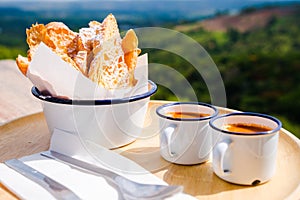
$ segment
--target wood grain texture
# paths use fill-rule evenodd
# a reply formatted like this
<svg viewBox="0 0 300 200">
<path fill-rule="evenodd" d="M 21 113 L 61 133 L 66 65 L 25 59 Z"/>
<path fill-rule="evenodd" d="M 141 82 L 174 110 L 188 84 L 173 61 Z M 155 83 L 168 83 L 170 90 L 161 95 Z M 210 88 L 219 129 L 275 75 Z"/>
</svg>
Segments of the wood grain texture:
<svg viewBox="0 0 300 200">
<path fill-rule="evenodd" d="M 0 126 L 19 118 L 25 116 L 36 113 L 42 111 L 42 107 L 39 101 L 31 95 L 31 90 L 32 84 L 29 79 L 24 76 L 19 70 L 16 64 L 15 60 L 1 60 L 0 63 L 0 97 Z"/>
<path fill-rule="evenodd" d="M 48 148 L 49 146 L 50 136 L 45 119 L 43 113 L 39 113 L 31 115 L 26 117 L 18 119 L 12 122 L 0 127 L 0 162 L 13 158 L 18 158 L 35 153 L 39 152 Z"/>
<path fill-rule="evenodd" d="M 300 199 L 300 144 L 299 140 L 286 130 L 282 129 L 280 133 L 279 145 L 277 161 L 277 168 L 275 176 L 267 183 L 257 186 L 241 186 L 228 183 L 218 178 L 212 171 L 212 166 L 210 161 L 202 164 L 188 166 L 172 164 L 161 158 L 159 151 L 159 133 L 158 122 L 155 111 L 158 106 L 166 102 L 158 101 L 151 101 L 148 108 L 147 118 L 144 126 L 144 130 L 140 138 L 134 142 L 121 148 L 113 150 L 136 162 L 163 180 L 172 185 L 183 185 L 185 192 L 194 196 L 198 199 L 244 199 L 268 199 L 277 200 L 287 199 L 296 200 Z M 49 145 L 50 137 L 44 117 L 43 113 L 38 113 L 16 120 L 5 125 L 0 128 L 0 161 L 32 154 L 48 149 Z M 18 198 L 8 191 L 4 186 L 0 184 L 0 199 L 16 199 Z M 233 110 L 219 108 L 221 114 L 231 112 Z"/>
</svg>

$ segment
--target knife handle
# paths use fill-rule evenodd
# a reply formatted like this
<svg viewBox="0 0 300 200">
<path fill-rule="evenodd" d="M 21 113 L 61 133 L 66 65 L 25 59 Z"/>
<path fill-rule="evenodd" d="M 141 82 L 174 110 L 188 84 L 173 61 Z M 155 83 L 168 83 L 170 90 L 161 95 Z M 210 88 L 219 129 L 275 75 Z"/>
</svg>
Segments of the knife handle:
<svg viewBox="0 0 300 200">
<path fill-rule="evenodd" d="M 27 178 L 35 182 L 44 188 L 50 193 L 57 199 L 62 200 L 79 200 L 80 198 L 69 189 L 63 185 L 49 177 L 40 172 L 33 168 L 27 165 L 23 162 L 17 159 L 12 159 L 4 162 L 7 166 L 21 174 Z"/>
</svg>

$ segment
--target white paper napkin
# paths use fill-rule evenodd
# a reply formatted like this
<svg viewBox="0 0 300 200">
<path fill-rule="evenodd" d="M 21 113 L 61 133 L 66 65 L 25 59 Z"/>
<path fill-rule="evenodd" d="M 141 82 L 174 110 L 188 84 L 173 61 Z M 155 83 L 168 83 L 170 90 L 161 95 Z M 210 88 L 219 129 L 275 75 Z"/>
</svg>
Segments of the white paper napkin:
<svg viewBox="0 0 300 200">
<path fill-rule="evenodd" d="M 105 99 L 122 98 L 137 95 L 148 91 L 148 87 L 147 83 L 148 79 L 148 58 L 146 53 L 138 57 L 135 72 L 135 78 L 137 79 L 137 83 L 134 87 L 123 89 L 108 90 L 90 80 L 86 77 L 84 75 L 62 59 L 48 47 L 44 43 L 40 43 L 32 58 L 26 75 L 37 88 L 41 91 L 46 90 L 54 96 L 64 96 L 73 99 Z"/>
<path fill-rule="evenodd" d="M 97 165 L 110 169 L 130 179 L 138 182 L 147 183 L 166 184 L 165 182 L 132 161 L 114 152 L 99 146 L 91 142 L 84 145 L 77 136 L 57 130 L 54 130 L 51 142 L 51 149 L 64 154 L 72 155 L 88 162 L 97 163 Z M 119 199 L 119 195 L 116 189 L 107 182 L 105 178 L 84 172 L 70 167 L 54 160 L 46 158 L 38 154 L 31 155 L 21 158 L 25 163 L 66 186 L 77 194 L 80 198 L 89 200 L 98 199 L 111 199 L 109 200 Z M 1 163 L 0 166 L 0 182 L 22 199 L 45 200 L 55 199 L 52 195 L 43 188 L 34 182 L 28 179 Z M 169 200 L 184 199 L 196 199 L 189 195 L 181 193 L 167 199 Z M 91 156 L 91 154 L 95 154 L 96 156 Z M 97 151 L 96 153 L 92 151 Z"/>
</svg>

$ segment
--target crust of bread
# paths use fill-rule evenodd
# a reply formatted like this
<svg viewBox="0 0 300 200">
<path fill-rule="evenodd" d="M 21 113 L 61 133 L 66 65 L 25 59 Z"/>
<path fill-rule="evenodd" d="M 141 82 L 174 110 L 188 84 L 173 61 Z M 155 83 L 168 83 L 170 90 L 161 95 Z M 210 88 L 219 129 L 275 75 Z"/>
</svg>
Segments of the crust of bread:
<svg viewBox="0 0 300 200">
<path fill-rule="evenodd" d="M 136 81 L 134 77 L 134 72 L 137 62 L 138 55 L 142 52 L 141 51 L 138 47 L 138 39 L 134 31 L 135 30 L 129 29 L 131 30 L 128 30 L 122 41 L 122 49 L 124 53 L 124 56 L 125 62 L 128 67 L 129 72 L 130 76 L 130 81 L 131 85 L 135 85 L 136 83 Z"/>
<path fill-rule="evenodd" d="M 131 30 L 128 30 L 122 41 L 122 49 L 125 54 L 134 50 L 138 47 L 138 39 L 133 29 L 129 29 Z"/>
<path fill-rule="evenodd" d="M 27 69 L 28 71 L 29 62 L 27 57 L 24 57 L 20 55 L 18 55 L 17 59 L 16 57 L 16 62 L 19 69 L 26 77 Z"/>
</svg>

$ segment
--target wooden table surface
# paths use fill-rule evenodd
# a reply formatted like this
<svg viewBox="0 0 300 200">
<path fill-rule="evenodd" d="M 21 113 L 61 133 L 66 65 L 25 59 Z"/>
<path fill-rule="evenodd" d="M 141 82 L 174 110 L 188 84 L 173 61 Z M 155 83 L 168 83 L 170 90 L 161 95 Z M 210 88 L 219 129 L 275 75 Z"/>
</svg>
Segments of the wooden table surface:
<svg viewBox="0 0 300 200">
<path fill-rule="evenodd" d="M 14 60 L 0 60 L 0 120 L 0 126 L 18 118 L 32 114 L 43 111 L 40 102 L 31 94 L 31 90 L 32 84 L 19 70 Z"/>
<path fill-rule="evenodd" d="M 276 200 L 289 199 L 300 199 L 300 141 L 283 128 L 280 132 L 279 146 L 277 162 L 277 170 L 275 175 L 272 180 L 264 184 L 257 186 L 241 186 L 228 183 L 218 178 L 212 171 L 212 166 L 210 161 L 202 164 L 188 166 L 172 164 L 160 157 L 159 150 L 158 123 L 155 113 L 155 109 L 164 102 L 160 101 L 151 101 L 148 108 L 148 111 L 143 133 L 142 138 L 126 146 L 113 150 L 139 164 L 169 184 L 183 185 L 185 192 L 194 196 L 198 199 L 268 199 Z M 39 152 L 48 149 L 49 145 L 50 136 L 43 113 L 38 113 L 18 119 L 0 127 L 0 162 L 12 158 L 17 158 Z M 18 199 L 2 185 L 0 185 L 0 199 Z M 220 113 L 231 112 L 231 110 L 219 108 Z"/>
</svg>

